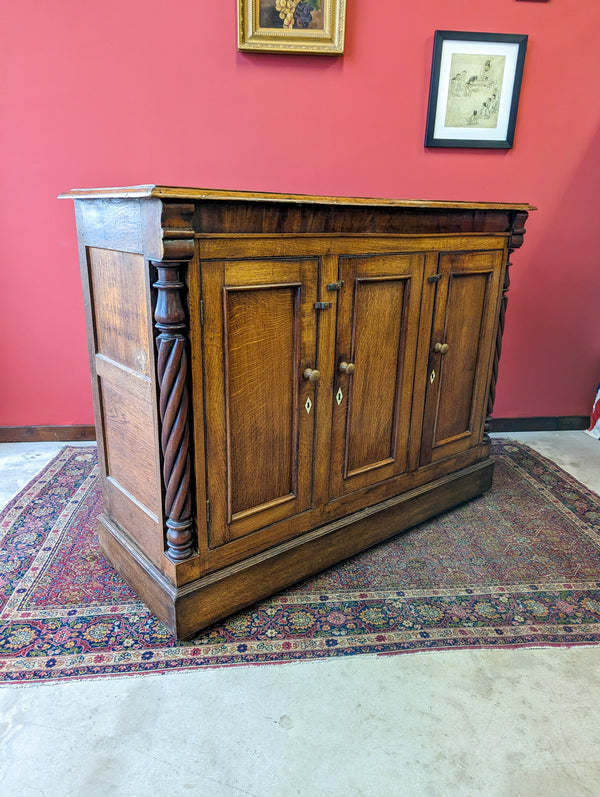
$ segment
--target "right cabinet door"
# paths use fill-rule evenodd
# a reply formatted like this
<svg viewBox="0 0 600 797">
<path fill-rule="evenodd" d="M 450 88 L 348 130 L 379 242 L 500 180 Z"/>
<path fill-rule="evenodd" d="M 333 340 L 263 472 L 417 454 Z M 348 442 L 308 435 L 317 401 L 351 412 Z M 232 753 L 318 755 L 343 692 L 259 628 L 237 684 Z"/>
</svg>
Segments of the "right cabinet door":
<svg viewBox="0 0 600 797">
<path fill-rule="evenodd" d="M 480 252 L 461 252 L 440 254 L 428 363 L 427 382 L 420 460 L 421 466 L 456 454 L 482 442 L 493 345 L 496 329 L 500 281 L 503 271 L 504 249 Z"/>
</svg>

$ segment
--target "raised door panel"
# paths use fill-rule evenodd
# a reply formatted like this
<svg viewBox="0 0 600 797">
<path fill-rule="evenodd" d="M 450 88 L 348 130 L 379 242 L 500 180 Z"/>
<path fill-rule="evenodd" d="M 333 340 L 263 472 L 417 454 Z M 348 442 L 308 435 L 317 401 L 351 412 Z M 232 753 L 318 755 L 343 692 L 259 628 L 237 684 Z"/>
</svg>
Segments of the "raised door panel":
<svg viewBox="0 0 600 797">
<path fill-rule="evenodd" d="M 414 372 L 424 261 L 424 254 L 403 254 L 340 258 L 340 278 L 344 283 L 339 296 L 335 368 L 330 495 L 336 497 L 406 472 Z"/>
<path fill-rule="evenodd" d="M 477 445 L 482 442 L 493 340 L 496 328 L 500 281 L 503 269 L 504 251 L 493 250 L 485 252 L 474 252 L 443 253 L 439 259 L 439 279 L 436 296 L 428 365 L 427 386 L 421 452 L 421 466 Z"/>
<path fill-rule="evenodd" d="M 204 343 L 206 406 L 207 484 L 210 516 L 209 545 L 214 548 L 305 510 L 311 505 L 313 431 L 316 384 L 302 378 L 306 368 L 315 368 L 316 338 L 315 310 L 318 261 L 314 259 L 214 262 L 203 266 Z"/>
</svg>

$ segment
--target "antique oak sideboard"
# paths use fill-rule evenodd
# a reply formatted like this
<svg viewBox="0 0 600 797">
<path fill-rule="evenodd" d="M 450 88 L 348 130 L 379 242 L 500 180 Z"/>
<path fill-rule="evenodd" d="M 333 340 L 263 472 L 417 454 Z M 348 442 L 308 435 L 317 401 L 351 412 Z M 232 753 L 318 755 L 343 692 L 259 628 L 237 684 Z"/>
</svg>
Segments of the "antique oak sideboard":
<svg viewBox="0 0 600 797">
<path fill-rule="evenodd" d="M 181 638 L 190 637 L 209 624 L 299 580 L 489 489 L 493 470 L 485 424 L 493 404 L 504 319 L 510 253 L 522 244 L 529 204 L 427 202 L 248 193 L 152 186 L 66 192 L 75 202 L 85 300 L 104 511 L 99 520 L 99 540 L 108 559 L 160 619 Z"/>
</svg>

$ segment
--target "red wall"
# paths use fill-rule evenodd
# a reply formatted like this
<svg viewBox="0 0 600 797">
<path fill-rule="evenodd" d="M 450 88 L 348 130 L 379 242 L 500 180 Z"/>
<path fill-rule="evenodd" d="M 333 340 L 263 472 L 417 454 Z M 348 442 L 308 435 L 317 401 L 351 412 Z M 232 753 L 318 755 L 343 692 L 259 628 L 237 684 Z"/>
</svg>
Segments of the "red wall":
<svg viewBox="0 0 600 797">
<path fill-rule="evenodd" d="M 72 203 L 54 198 L 67 188 L 155 183 L 241 189 L 412 198 L 530 202 L 540 208 L 530 219 L 524 248 L 514 254 L 508 318 L 495 414 L 500 417 L 588 414 L 600 375 L 599 267 L 594 240 L 600 228 L 598 201 L 600 145 L 598 96 L 600 4 L 597 0 L 484 0 L 430 0 L 426 3 L 347 0 L 346 54 L 341 58 L 237 53 L 235 0 L 106 0 L 102 2 L 22 0 L 4 4 L 0 46 L 3 120 L 0 130 L 0 150 L 3 154 L 1 203 L 0 425 L 88 424 L 93 420 Z M 528 33 L 529 41 L 514 148 L 507 151 L 424 149 L 423 142 L 434 29 Z"/>
</svg>

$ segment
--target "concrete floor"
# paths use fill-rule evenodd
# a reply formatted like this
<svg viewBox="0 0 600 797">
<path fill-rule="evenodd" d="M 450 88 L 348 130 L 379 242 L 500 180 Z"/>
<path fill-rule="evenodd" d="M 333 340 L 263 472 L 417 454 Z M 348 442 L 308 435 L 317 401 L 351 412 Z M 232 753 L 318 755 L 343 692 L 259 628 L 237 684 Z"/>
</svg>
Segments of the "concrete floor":
<svg viewBox="0 0 600 797">
<path fill-rule="evenodd" d="M 456 797 L 599 797 L 600 785 L 600 646 L 559 649 L 455 651 L 400 655 L 391 657 L 359 656 L 321 661 L 81 682 L 0 687 L 0 797 L 118 797 L 196 795 L 211 797 Z M 600 494 L 600 443 L 581 432 L 510 434 L 532 446 Z M 0 446 L 0 505 L 22 487 L 56 451 L 60 444 L 4 444 Z"/>
</svg>

